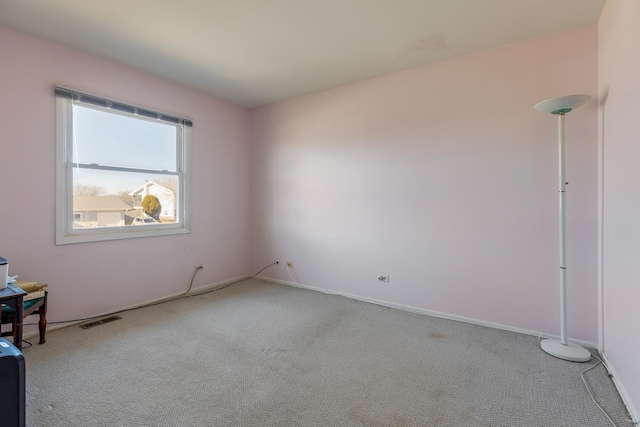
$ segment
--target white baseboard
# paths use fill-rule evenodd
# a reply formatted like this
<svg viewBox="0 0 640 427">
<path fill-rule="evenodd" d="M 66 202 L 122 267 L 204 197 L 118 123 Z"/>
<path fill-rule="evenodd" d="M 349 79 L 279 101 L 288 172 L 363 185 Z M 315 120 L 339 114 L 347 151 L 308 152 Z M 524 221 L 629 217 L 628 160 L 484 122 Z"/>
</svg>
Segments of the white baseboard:
<svg viewBox="0 0 640 427">
<path fill-rule="evenodd" d="M 107 316 L 121 312 L 143 307 L 151 304 L 158 303 L 165 300 L 169 301 L 170 300 L 181 296 L 186 295 L 184 291 L 182 292 L 178 292 L 165 297 L 156 298 L 154 299 L 113 310 L 90 316 L 86 316 L 83 320 L 78 320 L 47 326 L 46 332 L 49 332 L 82 323 L 90 319 Z M 242 275 L 234 278 L 206 285 L 192 289 L 189 295 L 196 296 L 202 293 L 226 286 L 234 282 L 241 281 L 251 276 L 247 275 Z M 39 332 L 37 329 L 23 334 L 23 339 L 31 339 L 39 336 Z"/>
<path fill-rule="evenodd" d="M 521 328 L 460 316 L 405 305 L 364 297 L 357 295 L 340 292 L 304 285 L 298 283 L 285 281 L 262 276 L 258 276 L 255 278 L 262 280 L 294 287 L 312 290 L 333 295 L 339 295 L 361 301 L 375 304 L 408 312 L 434 317 L 451 320 L 503 330 L 539 337 L 552 338 L 559 339 L 559 336 Z M 598 344 L 581 340 L 571 339 L 571 342 L 593 349 L 598 349 Z"/>
<path fill-rule="evenodd" d="M 598 345 L 598 352 L 602 360 L 610 374 L 613 382 L 621 397 L 628 411 L 632 418 L 632 420 L 636 425 L 640 423 L 640 414 L 634 406 L 631 399 L 623 385 L 620 381 L 615 371 L 615 369 L 610 363 L 606 355 Z"/>
</svg>

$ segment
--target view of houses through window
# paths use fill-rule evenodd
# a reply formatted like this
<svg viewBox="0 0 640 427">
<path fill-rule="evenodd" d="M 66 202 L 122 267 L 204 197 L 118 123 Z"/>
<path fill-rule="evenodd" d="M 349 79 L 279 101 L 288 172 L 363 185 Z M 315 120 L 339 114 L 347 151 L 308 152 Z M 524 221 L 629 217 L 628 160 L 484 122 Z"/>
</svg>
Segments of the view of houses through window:
<svg viewBox="0 0 640 427">
<path fill-rule="evenodd" d="M 176 179 L 170 180 L 165 179 L 156 181 L 145 180 L 143 184 L 129 191 L 124 189 L 116 194 L 107 194 L 105 188 L 98 185 L 75 183 L 73 190 L 73 228 L 115 227 L 129 225 L 144 225 L 160 223 L 176 223 Z M 145 196 L 149 202 L 144 205 Z"/>
</svg>

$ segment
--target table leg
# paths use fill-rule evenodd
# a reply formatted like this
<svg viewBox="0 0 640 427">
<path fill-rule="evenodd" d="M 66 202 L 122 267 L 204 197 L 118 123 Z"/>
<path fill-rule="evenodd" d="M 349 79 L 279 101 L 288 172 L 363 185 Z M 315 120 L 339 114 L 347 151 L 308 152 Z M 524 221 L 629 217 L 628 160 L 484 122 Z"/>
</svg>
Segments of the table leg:
<svg viewBox="0 0 640 427">
<path fill-rule="evenodd" d="M 22 350 L 22 344 L 23 322 L 23 300 L 22 295 L 17 301 L 15 309 L 16 313 L 14 314 L 15 318 L 15 327 L 14 344 L 18 349 Z"/>
<path fill-rule="evenodd" d="M 46 319 L 47 309 L 47 296 L 45 296 L 44 300 L 43 305 L 39 310 L 40 319 L 39 322 L 39 327 L 40 339 L 39 344 L 43 344 L 46 342 L 45 337 L 47 321 Z"/>
</svg>

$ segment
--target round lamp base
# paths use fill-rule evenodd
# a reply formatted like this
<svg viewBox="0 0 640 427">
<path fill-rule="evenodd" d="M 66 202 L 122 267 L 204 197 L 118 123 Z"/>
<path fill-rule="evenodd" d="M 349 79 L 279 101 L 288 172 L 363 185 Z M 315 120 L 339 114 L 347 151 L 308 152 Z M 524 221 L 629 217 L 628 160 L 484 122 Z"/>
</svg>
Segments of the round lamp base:
<svg viewBox="0 0 640 427">
<path fill-rule="evenodd" d="M 576 344 L 569 343 L 565 345 L 560 342 L 560 340 L 554 339 L 543 339 L 540 343 L 542 350 L 551 355 L 561 359 L 576 362 L 588 362 L 591 358 L 591 353 L 585 348 Z"/>
</svg>

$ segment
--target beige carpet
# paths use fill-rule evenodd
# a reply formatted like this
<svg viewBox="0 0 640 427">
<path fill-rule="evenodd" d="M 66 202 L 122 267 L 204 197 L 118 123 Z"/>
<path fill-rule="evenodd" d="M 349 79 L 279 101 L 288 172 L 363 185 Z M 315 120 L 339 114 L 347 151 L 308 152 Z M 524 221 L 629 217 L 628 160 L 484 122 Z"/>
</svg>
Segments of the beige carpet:
<svg viewBox="0 0 640 427">
<path fill-rule="evenodd" d="M 579 374 L 591 365 L 561 361 L 542 352 L 535 337 L 403 312 L 345 298 L 263 282 L 253 279 L 213 293 L 120 314 L 124 319 L 85 330 L 76 326 L 48 333 L 46 344 L 24 349 L 27 369 L 27 425 L 31 427 L 254 426 L 524 426 L 601 427 L 611 425 L 589 397 Z M 603 367 L 599 366 L 584 374 L 599 401 L 619 427 L 630 427 L 625 409 Z"/>
</svg>

